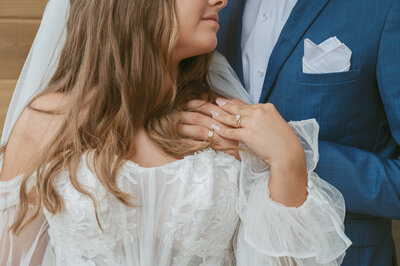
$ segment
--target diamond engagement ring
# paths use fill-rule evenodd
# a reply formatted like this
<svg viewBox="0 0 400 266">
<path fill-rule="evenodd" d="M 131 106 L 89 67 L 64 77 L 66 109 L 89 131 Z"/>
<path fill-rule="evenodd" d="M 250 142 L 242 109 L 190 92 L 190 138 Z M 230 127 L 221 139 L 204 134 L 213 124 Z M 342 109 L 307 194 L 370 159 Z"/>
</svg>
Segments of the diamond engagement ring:
<svg viewBox="0 0 400 266">
<path fill-rule="evenodd" d="M 236 117 L 235 121 L 237 125 L 237 126 L 241 128 L 242 127 L 241 122 L 243 121 L 244 117 L 241 115 L 236 115 Z"/>
<path fill-rule="evenodd" d="M 210 129 L 208 133 L 208 135 L 207 142 L 211 142 L 214 135 L 214 129 Z"/>
</svg>

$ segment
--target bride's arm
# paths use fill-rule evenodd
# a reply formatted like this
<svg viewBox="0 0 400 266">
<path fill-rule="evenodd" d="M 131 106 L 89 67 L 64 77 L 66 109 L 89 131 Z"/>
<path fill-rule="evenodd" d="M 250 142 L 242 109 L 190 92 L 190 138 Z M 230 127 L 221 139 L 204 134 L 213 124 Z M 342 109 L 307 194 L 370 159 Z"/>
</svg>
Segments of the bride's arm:
<svg viewBox="0 0 400 266">
<path fill-rule="evenodd" d="M 47 144 L 52 139 L 60 124 L 61 118 L 27 108 L 22 113 L 13 129 L 4 151 L 0 156 L 0 265 L 41 265 L 44 254 L 48 245 L 48 238 L 47 233 L 48 225 L 42 212 L 41 214 L 20 233 L 16 234 L 10 230 L 16 219 L 19 208 L 20 200 L 19 190 L 24 173 L 29 170 L 31 163 L 39 156 L 43 149 Z M 33 107 L 42 110 L 49 110 L 49 108 L 58 106 L 61 102 L 62 98 L 56 95 L 48 95 L 40 98 L 33 103 Z M 27 217 L 31 216 L 35 208 L 30 205 L 27 212 Z"/>
<path fill-rule="evenodd" d="M 18 210 L 18 179 L 13 179 L 12 181 L 0 183 L 0 261 L 0 265 L 41 265 L 44 253 L 48 244 L 47 230 L 48 226 L 43 214 L 40 214 L 27 228 L 17 235 L 10 230 L 11 225 L 15 222 L 16 215 Z M 30 207 L 28 211 L 28 215 L 31 215 L 32 211 L 32 207 Z"/>
<path fill-rule="evenodd" d="M 224 138 L 239 141 L 246 144 L 252 151 L 270 167 L 271 177 L 269 182 L 270 196 L 273 200 L 288 206 L 297 207 L 303 204 L 307 196 L 307 174 L 305 154 L 302 146 L 294 131 L 282 117 L 272 104 L 265 104 L 249 105 L 237 99 L 228 100 L 224 99 L 217 99 L 217 103 L 227 114 L 214 114 L 213 118 L 225 125 L 233 128 L 217 128 L 216 132 Z"/>
<path fill-rule="evenodd" d="M 240 151 L 241 161 L 241 170 L 239 180 L 239 187 L 238 212 L 241 222 L 238 229 L 238 234 L 234 245 L 237 265 L 275 265 L 279 266 L 294 265 L 340 265 L 347 248 L 351 243 L 344 233 L 343 223 L 345 211 L 345 207 L 343 198 L 339 191 L 318 177 L 314 170 L 318 161 L 318 135 L 319 125 L 312 119 L 303 121 L 286 123 L 276 110 L 270 105 L 245 106 L 241 103 L 236 104 L 234 100 L 222 106 L 229 113 L 243 115 L 242 128 L 221 130 L 220 135 L 240 140 L 242 148 L 249 148 L 257 154 Z M 220 122 L 235 126 L 236 122 L 235 114 L 230 116 L 223 115 L 216 117 Z M 256 110 L 262 108 L 266 110 Z"/>
</svg>

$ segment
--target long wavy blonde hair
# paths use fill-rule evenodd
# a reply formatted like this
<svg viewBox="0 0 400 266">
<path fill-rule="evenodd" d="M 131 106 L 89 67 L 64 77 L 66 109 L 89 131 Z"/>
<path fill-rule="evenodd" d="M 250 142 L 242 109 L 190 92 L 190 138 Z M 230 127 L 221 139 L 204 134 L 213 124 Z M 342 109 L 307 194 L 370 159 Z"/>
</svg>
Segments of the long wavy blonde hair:
<svg viewBox="0 0 400 266">
<path fill-rule="evenodd" d="M 91 197 L 97 211 L 97 205 L 94 196 L 81 186 L 77 177 L 77 168 L 84 152 L 93 150 L 94 171 L 104 188 L 123 203 L 135 207 L 131 202 L 131 196 L 121 191 L 116 182 L 117 173 L 127 158 L 135 154 L 134 140 L 137 129 L 144 128 L 149 137 L 168 154 L 178 159 L 210 146 L 207 142 L 193 146 L 193 142 L 186 140 L 180 136 L 177 129 L 179 121 L 177 114 L 183 109 L 183 105 L 190 100 L 206 97 L 207 101 L 213 101 L 215 97 L 208 80 L 208 68 L 212 57 L 211 53 L 187 59 L 180 63 L 178 71 L 173 68 L 172 55 L 179 34 L 175 0 L 70 0 L 70 12 L 67 24 L 67 38 L 60 57 L 60 62 L 55 73 L 46 89 L 31 102 L 29 106 L 39 97 L 52 93 L 60 93 L 68 95 L 68 104 L 63 107 L 62 113 L 65 119 L 55 138 L 46 148 L 32 170 L 25 175 L 20 192 L 20 206 L 16 221 L 11 229 L 18 234 L 39 215 L 42 207 L 54 214 L 62 211 L 64 207 L 63 199 L 54 188 L 54 182 L 57 174 L 68 169 L 71 182 L 77 191 Z M 29 201 L 27 192 L 29 177 L 36 175 L 34 188 L 29 194 Z M 35 207 L 33 215 L 26 215 L 31 202 Z M 166 81 L 170 82 L 168 91 L 162 89 Z"/>
</svg>

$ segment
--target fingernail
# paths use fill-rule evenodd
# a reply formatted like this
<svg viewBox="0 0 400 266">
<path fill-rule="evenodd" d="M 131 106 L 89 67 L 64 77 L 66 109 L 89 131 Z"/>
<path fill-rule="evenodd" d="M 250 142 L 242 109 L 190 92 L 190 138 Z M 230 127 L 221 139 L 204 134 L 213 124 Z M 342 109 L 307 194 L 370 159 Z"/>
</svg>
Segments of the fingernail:
<svg viewBox="0 0 400 266">
<path fill-rule="evenodd" d="M 219 112 L 215 111 L 211 111 L 211 115 L 214 117 L 217 117 L 221 114 Z"/>
<path fill-rule="evenodd" d="M 220 127 L 214 124 L 213 125 L 212 123 L 211 128 L 217 131 L 220 131 Z"/>
<path fill-rule="evenodd" d="M 216 100 L 216 102 L 219 106 L 223 106 L 227 103 L 225 101 L 221 100 Z"/>
</svg>

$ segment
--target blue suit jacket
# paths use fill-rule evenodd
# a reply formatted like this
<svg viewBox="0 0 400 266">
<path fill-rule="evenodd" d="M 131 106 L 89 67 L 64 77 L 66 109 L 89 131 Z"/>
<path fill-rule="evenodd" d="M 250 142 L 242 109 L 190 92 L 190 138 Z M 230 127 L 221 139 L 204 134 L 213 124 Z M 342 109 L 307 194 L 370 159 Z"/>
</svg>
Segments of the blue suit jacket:
<svg viewBox="0 0 400 266">
<path fill-rule="evenodd" d="M 373 265 L 382 266 L 394 264 L 395 255 L 391 231 L 391 219 L 400 219 L 400 25 L 400 0 L 299 0 L 288 20 L 271 55 L 267 70 L 260 102 L 272 102 L 287 121 L 316 118 L 320 125 L 320 161 L 316 170 L 319 175 L 340 190 L 345 198 L 347 210 L 345 225 L 346 233 L 353 242 L 344 260 L 344 265 Z M 302 59 L 304 52 L 304 39 L 308 38 L 318 44 L 333 36 L 337 37 L 352 50 L 351 68 L 349 72 L 324 74 L 302 74 Z M 219 51 L 224 54 L 243 82 L 243 75 L 240 43 L 244 0 L 230 0 L 227 7 L 220 13 Z"/>
</svg>

